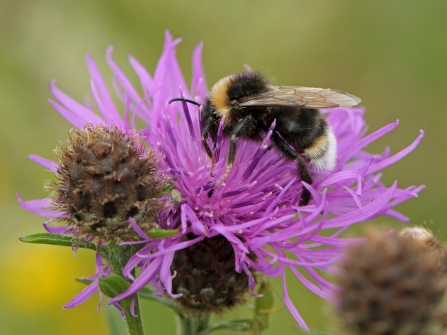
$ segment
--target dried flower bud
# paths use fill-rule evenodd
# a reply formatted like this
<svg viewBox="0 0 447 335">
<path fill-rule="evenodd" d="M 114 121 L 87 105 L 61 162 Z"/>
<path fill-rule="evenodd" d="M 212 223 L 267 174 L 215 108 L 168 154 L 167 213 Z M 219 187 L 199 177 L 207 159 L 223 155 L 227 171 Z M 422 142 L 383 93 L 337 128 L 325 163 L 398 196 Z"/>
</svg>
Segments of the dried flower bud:
<svg viewBox="0 0 447 335">
<path fill-rule="evenodd" d="M 439 334 L 439 328 L 442 322 L 440 302 L 447 287 L 444 277 L 439 275 L 439 257 L 431 253 L 424 252 L 423 248 L 417 239 L 378 234 L 369 234 L 368 241 L 364 244 L 352 246 L 347 249 L 344 262 L 341 267 L 344 273 L 339 279 L 341 289 L 339 293 L 339 313 L 347 328 L 356 334 L 369 335 L 420 335 Z"/>
<path fill-rule="evenodd" d="M 243 295 L 248 291 L 248 276 L 243 272 L 239 273 L 234 270 L 235 256 L 232 245 L 222 236 L 218 236 L 211 238 L 207 238 L 200 242 L 185 249 L 176 252 L 171 267 L 171 273 L 177 273 L 173 280 L 173 293 L 183 293 L 183 296 L 177 300 L 182 306 L 192 311 L 199 312 L 213 312 L 218 313 L 223 311 L 223 309 L 245 302 Z M 193 238 L 196 236 L 185 236 L 189 237 Z"/>
<path fill-rule="evenodd" d="M 66 147 L 58 148 L 59 167 L 56 172 L 58 182 L 49 184 L 49 188 L 53 191 L 53 201 L 64 214 L 59 220 L 65 221 L 69 228 L 66 232 L 74 234 L 75 238 L 92 240 L 96 239 L 103 242 L 133 240 L 138 239 L 138 235 L 134 231 L 127 218 L 132 217 L 144 232 L 157 227 L 155 222 L 159 212 L 166 204 L 160 199 L 167 184 L 167 178 L 157 169 L 161 157 L 152 151 L 147 152 L 138 136 L 133 133 L 124 133 L 116 127 L 112 127 L 88 124 L 83 130 L 74 129 L 70 131 Z"/>
</svg>

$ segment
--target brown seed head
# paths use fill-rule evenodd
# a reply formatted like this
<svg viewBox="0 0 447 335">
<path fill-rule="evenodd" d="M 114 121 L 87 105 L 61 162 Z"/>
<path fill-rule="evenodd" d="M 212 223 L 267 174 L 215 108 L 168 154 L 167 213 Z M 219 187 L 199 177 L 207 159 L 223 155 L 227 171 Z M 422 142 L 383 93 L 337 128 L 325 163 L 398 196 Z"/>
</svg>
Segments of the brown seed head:
<svg viewBox="0 0 447 335">
<path fill-rule="evenodd" d="M 369 335 L 419 335 L 440 334 L 439 329 L 441 322 L 441 310 L 440 303 L 447 286 L 444 277 L 439 274 L 439 258 L 430 253 L 425 253 L 420 243 L 414 239 L 398 237 L 394 235 L 369 234 L 367 242 L 363 244 L 349 247 L 346 252 L 345 259 L 341 266 L 344 274 L 338 278 L 341 289 L 339 293 L 339 313 L 347 328 L 356 334 Z"/>
<path fill-rule="evenodd" d="M 152 151 L 147 152 L 138 136 L 132 133 L 124 133 L 116 127 L 89 124 L 83 129 L 72 129 L 69 134 L 67 145 L 56 150 L 59 161 L 59 167 L 56 173 L 58 182 L 49 184 L 49 188 L 53 191 L 54 202 L 64 214 L 59 220 L 64 222 L 70 227 L 69 232 L 79 239 L 97 239 L 103 242 L 133 240 L 138 239 L 127 218 L 132 217 L 144 231 L 157 227 L 156 220 L 159 212 L 166 204 L 159 199 L 163 194 L 163 190 L 167 185 L 169 179 L 157 169 L 161 157 Z"/>
</svg>

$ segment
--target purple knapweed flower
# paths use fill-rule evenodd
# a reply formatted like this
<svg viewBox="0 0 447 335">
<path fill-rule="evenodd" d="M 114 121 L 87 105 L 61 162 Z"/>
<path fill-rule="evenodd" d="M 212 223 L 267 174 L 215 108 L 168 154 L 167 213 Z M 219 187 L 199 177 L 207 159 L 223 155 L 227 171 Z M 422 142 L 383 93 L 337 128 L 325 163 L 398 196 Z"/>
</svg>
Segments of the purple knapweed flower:
<svg viewBox="0 0 447 335">
<path fill-rule="evenodd" d="M 112 303 L 135 294 L 147 284 L 151 284 L 160 292 L 180 300 L 189 293 L 172 283 L 182 275 L 173 264 L 180 250 L 187 250 L 210 239 L 219 238 L 230 244 L 234 255 L 234 272 L 245 274 L 247 287 L 254 293 L 256 275 L 260 273 L 272 277 L 282 276 L 284 302 L 302 328 L 308 329 L 289 297 L 285 275 L 287 266 L 305 286 L 318 295 L 330 300 L 335 286 L 322 277 L 319 271 L 331 271 L 349 239 L 339 237 L 349 226 L 384 215 L 403 221 L 409 220 L 392 207 L 416 196 L 423 186 L 402 189 L 397 187 L 397 181 L 388 187 L 381 182 L 381 170 L 398 161 L 414 149 L 423 137 L 423 131 L 410 146 L 392 156 L 388 148 L 381 154 L 375 155 L 363 150 L 367 145 L 397 127 L 398 121 L 367 135 L 363 108 L 347 109 L 337 108 L 324 111 L 338 143 L 336 168 L 331 172 L 310 170 L 315 180 L 312 185 L 301 183 L 296 172 L 296 164 L 269 147 L 271 134 L 276 130 L 273 122 L 262 143 L 239 141 L 236 162 L 228 178 L 216 189 L 215 184 L 225 173 L 229 139 L 222 136 L 222 123 L 214 152 L 216 163 L 214 169 L 215 177 L 210 177 L 210 162 L 201 143 L 202 114 L 200 108 L 180 102 L 168 104 L 169 99 L 183 96 L 203 103 L 207 89 L 201 62 L 201 44 L 193 52 L 193 75 L 189 90 L 175 56 L 176 47 L 179 42 L 166 33 L 164 49 L 153 77 L 131 56 L 129 60 L 141 83 L 142 95 L 137 91 L 111 57 L 112 48 L 107 49 L 106 58 L 113 74 L 116 92 L 124 104 L 124 118 L 120 115 L 93 59 L 87 55 L 87 64 L 92 78 L 91 83 L 94 101 L 102 117 L 94 113 L 92 107 L 78 103 L 51 84 L 51 89 L 58 102 L 50 101 L 53 106 L 76 127 L 81 128 L 88 123 L 99 124 L 112 123 L 125 130 L 135 129 L 137 117 L 146 125 L 137 132 L 145 138 L 149 146 L 163 153 L 165 157 L 162 167 L 171 178 L 180 195 L 179 199 L 157 219 L 161 229 L 181 229 L 180 235 L 162 239 L 151 239 L 142 232 L 134 221 L 130 220 L 142 241 L 126 243 L 145 243 L 142 249 L 130 259 L 123 272 L 124 277 L 134 281 L 126 292 L 112 299 Z M 45 207 L 52 204 L 45 200 L 34 200 L 27 202 L 21 201 L 22 206 L 40 215 L 56 217 L 61 213 Z M 298 206 L 303 186 L 312 193 L 312 200 L 307 206 Z M 55 163 L 32 155 L 31 159 L 50 169 L 55 169 Z M 47 231 L 63 234 L 63 228 L 46 226 Z M 139 276 L 134 278 L 132 269 L 141 268 Z M 323 233 L 331 228 L 330 235 Z"/>
</svg>

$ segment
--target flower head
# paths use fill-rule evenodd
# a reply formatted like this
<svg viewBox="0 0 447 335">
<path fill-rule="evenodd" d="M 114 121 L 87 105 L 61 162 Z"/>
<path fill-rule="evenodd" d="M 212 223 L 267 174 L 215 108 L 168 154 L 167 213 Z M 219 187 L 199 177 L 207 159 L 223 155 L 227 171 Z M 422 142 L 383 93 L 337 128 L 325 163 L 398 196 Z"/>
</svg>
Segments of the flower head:
<svg viewBox="0 0 447 335">
<path fill-rule="evenodd" d="M 298 179 L 295 162 L 286 159 L 270 147 L 270 138 L 275 129 L 274 121 L 261 143 L 239 141 L 235 164 L 226 181 L 216 188 L 216 183 L 225 173 L 229 139 L 223 135 L 221 122 L 214 151 L 215 158 L 214 177 L 210 177 L 211 164 L 203 148 L 201 136 L 203 121 L 201 108 L 188 106 L 186 102 L 167 104 L 170 99 L 181 96 L 203 102 L 207 89 L 201 62 L 201 44 L 194 50 L 192 83 L 189 90 L 175 57 L 175 48 L 179 41 L 174 39 L 167 33 L 163 52 L 153 77 L 131 56 L 130 62 L 140 80 L 143 95 L 139 94 L 111 57 L 111 47 L 107 51 L 107 61 L 114 75 L 115 88 L 125 107 L 124 120 L 120 117 L 94 61 L 88 55 L 87 62 L 92 78 L 92 92 L 103 120 L 88 108 L 78 103 L 57 89 L 53 82 L 51 90 L 59 102 L 51 102 L 54 107 L 77 127 L 82 128 L 89 122 L 100 124 L 111 122 L 122 128 L 134 129 L 137 116 L 146 124 L 138 133 L 144 137 L 149 146 L 163 153 L 165 158 L 160 167 L 169 175 L 180 196 L 174 204 L 160 215 L 157 222 L 161 229 L 181 229 L 181 234 L 163 239 L 152 239 L 141 233 L 141 241 L 128 243 L 145 243 L 141 250 L 131 257 L 123 272 L 124 277 L 134 281 L 129 290 L 111 300 L 114 302 L 134 294 L 146 285 L 150 284 L 174 298 L 187 299 L 191 286 L 187 287 L 182 277 L 186 273 L 178 265 L 178 259 L 196 255 L 194 249 L 199 250 L 210 242 L 218 240 L 223 250 L 232 250 L 224 262 L 233 262 L 233 272 L 240 275 L 254 294 L 256 272 L 273 277 L 282 276 L 284 302 L 302 327 L 307 327 L 292 303 L 287 290 L 285 269 L 289 268 L 302 283 L 317 295 L 330 299 L 334 285 L 322 277 L 320 271 L 331 271 L 332 265 L 339 257 L 347 240 L 339 236 L 351 225 L 369 220 L 380 215 L 387 215 L 403 221 L 408 219 L 392 208 L 410 198 L 416 197 L 422 186 L 399 189 L 396 182 L 389 187 L 380 182 L 381 170 L 399 160 L 414 149 L 422 138 L 423 133 L 407 148 L 392 156 L 388 148 L 381 155 L 374 155 L 364 150 L 367 145 L 396 127 L 396 122 L 366 136 L 366 128 L 362 109 L 334 109 L 326 111 L 326 120 L 331 126 L 338 143 L 338 155 L 335 169 L 331 173 L 311 170 L 315 181 L 311 186 Z M 40 214 L 60 215 L 59 211 L 43 212 L 41 207 L 45 202 L 27 202 L 24 206 Z M 303 185 L 312 193 L 312 200 L 307 206 L 298 206 Z M 194 287 L 203 296 L 222 293 L 204 289 L 214 282 L 205 282 L 203 287 Z M 47 166 L 54 164 L 33 155 L 33 159 Z M 141 274 L 135 279 L 132 271 L 137 267 L 141 268 Z M 330 236 L 322 233 L 331 228 Z M 190 305 L 195 303 L 190 299 L 184 303 Z M 187 277 L 201 272 L 192 271 Z M 239 295 L 231 301 L 242 300 Z"/>
<path fill-rule="evenodd" d="M 405 234 L 400 236 L 377 234 L 369 234 L 368 239 L 365 243 L 354 245 L 348 248 L 341 268 L 343 272 L 339 278 L 340 288 L 339 313 L 347 328 L 351 330 L 356 334 L 394 335 L 441 334 L 439 326 L 441 322 L 442 310 L 440 302 L 447 287 L 444 271 L 440 271 L 439 253 L 435 252 L 429 252 L 418 237 Z"/>
<path fill-rule="evenodd" d="M 125 133 L 116 127 L 88 124 L 82 129 L 72 129 L 69 135 L 67 146 L 58 148 L 59 165 L 55 172 L 58 182 L 50 183 L 47 187 L 54 192 L 53 204 L 64 214 L 57 218 L 56 222 L 66 223 L 68 229 L 63 233 L 72 235 L 77 239 L 92 241 L 97 238 L 100 242 L 114 241 L 118 242 L 139 239 L 139 235 L 135 231 L 128 219 L 132 217 L 142 231 L 148 231 L 158 227 L 156 222 L 159 213 L 166 205 L 166 201 L 161 200 L 168 178 L 159 171 L 158 166 L 160 158 L 155 151 L 147 152 L 136 134 L 129 132 Z"/>
</svg>

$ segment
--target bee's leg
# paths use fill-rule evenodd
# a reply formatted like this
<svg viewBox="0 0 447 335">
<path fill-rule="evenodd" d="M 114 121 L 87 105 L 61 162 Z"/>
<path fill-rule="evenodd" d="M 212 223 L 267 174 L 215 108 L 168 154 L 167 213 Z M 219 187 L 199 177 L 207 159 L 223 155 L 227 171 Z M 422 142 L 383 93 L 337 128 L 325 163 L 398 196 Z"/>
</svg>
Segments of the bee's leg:
<svg viewBox="0 0 447 335">
<path fill-rule="evenodd" d="M 207 119 L 204 125 L 204 127 L 202 133 L 202 143 L 205 150 L 211 162 L 210 175 L 212 177 L 214 177 L 213 172 L 214 167 L 215 163 L 215 159 L 212 151 L 207 142 L 210 127 L 212 123 L 212 119 Z"/>
<path fill-rule="evenodd" d="M 312 184 L 313 182 L 312 178 L 310 174 L 302 157 L 298 155 L 298 170 L 301 181 L 303 181 L 309 184 Z M 308 204 L 310 200 L 311 195 L 309 190 L 303 186 L 302 189 L 301 199 L 299 205 L 300 206 L 304 206 Z"/>
<path fill-rule="evenodd" d="M 298 173 L 301 181 L 303 181 L 309 184 L 314 183 L 310 174 L 302 157 L 290 147 L 288 143 L 283 140 L 276 132 L 273 132 L 271 139 L 278 149 L 290 159 L 297 160 L 298 164 Z M 307 205 L 310 200 L 311 195 L 309 190 L 303 186 L 302 189 L 301 199 L 299 205 L 299 206 L 303 206 Z"/>
<path fill-rule="evenodd" d="M 235 158 L 236 156 L 237 142 L 247 127 L 254 128 L 250 127 L 250 123 L 254 123 L 256 122 L 252 116 L 248 115 L 239 122 L 234 128 L 231 134 L 229 150 L 227 158 L 226 172 L 216 185 L 216 188 L 228 177 L 234 164 Z"/>
</svg>

